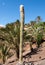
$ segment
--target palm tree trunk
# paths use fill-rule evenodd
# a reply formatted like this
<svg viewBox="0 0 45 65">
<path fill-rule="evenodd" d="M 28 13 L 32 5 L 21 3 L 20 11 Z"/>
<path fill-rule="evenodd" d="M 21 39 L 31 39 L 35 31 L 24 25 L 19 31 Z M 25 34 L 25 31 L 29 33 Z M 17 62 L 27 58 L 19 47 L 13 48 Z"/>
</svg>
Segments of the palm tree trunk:
<svg viewBox="0 0 45 65">
<path fill-rule="evenodd" d="M 20 41 L 19 52 L 19 62 L 22 63 L 22 48 L 23 40 L 23 36 L 24 24 L 24 6 L 22 4 L 20 7 Z"/>
</svg>

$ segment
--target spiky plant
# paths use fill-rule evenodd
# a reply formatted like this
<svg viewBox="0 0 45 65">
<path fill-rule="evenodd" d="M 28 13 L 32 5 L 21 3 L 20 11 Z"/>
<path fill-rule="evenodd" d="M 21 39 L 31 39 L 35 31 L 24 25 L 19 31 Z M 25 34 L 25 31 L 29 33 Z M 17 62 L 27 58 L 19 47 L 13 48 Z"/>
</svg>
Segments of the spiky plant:
<svg viewBox="0 0 45 65">
<path fill-rule="evenodd" d="M 3 61 L 3 63 L 5 63 L 9 55 L 10 48 L 8 47 L 4 44 L 3 43 L 0 47 L 1 53 L 1 57 Z"/>
<path fill-rule="evenodd" d="M 1 35 L 3 39 L 4 38 L 8 44 L 10 48 L 11 45 L 11 48 L 15 49 L 15 50 L 17 54 L 18 59 L 19 58 L 19 54 L 18 51 L 19 53 L 19 48 L 20 36 L 20 24 L 18 20 L 14 23 L 8 24 L 7 24 L 5 28 L 1 28 L 0 31 L 0 37 Z"/>
</svg>

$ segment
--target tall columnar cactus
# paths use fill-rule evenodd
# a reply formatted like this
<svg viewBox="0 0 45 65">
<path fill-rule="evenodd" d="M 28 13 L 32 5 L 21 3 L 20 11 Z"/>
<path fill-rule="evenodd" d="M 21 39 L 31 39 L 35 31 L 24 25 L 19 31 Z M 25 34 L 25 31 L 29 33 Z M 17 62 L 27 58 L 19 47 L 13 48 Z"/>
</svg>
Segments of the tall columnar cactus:
<svg viewBox="0 0 45 65">
<path fill-rule="evenodd" d="M 20 5 L 20 45 L 19 50 L 20 48 L 19 55 L 19 62 L 22 63 L 22 48 L 23 40 L 23 36 L 24 24 L 24 6 L 22 5 Z"/>
</svg>

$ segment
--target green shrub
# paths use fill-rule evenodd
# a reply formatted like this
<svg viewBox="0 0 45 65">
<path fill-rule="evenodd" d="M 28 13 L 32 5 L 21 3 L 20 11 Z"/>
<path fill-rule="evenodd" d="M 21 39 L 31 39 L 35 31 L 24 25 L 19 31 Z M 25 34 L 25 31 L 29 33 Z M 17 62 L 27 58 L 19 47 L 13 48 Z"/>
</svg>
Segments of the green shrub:
<svg viewBox="0 0 45 65">
<path fill-rule="evenodd" d="M 37 44 L 39 48 L 42 41 L 43 34 L 42 33 L 38 33 L 37 38 Z"/>
</svg>

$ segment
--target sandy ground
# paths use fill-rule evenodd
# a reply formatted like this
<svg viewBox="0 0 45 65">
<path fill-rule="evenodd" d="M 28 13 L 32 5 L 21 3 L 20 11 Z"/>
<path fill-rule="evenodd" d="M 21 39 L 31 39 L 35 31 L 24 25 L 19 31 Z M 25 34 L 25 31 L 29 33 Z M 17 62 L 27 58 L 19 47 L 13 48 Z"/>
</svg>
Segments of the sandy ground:
<svg viewBox="0 0 45 65">
<path fill-rule="evenodd" d="M 38 61 L 45 58 L 45 42 L 43 42 L 42 47 L 39 48 L 37 52 L 37 53 L 31 55 L 31 58 L 24 59 L 27 61 L 27 60 L 30 61 L 34 61 L 32 62 L 37 61 Z M 29 51 L 30 53 L 30 48 L 28 44 L 25 49 L 26 50 L 28 50 L 24 52 L 23 55 L 26 55 Z M 34 43 L 33 46 L 34 50 L 36 47 L 36 45 Z"/>
<path fill-rule="evenodd" d="M 28 56 L 27 58 L 23 58 L 23 61 L 29 62 L 33 62 L 35 65 L 39 65 L 37 64 L 41 65 L 45 65 L 45 42 L 43 42 L 43 43 L 39 49 L 38 49 L 37 53 L 31 55 L 29 53 L 30 56 L 31 57 Z M 12 56 L 11 58 L 6 61 L 5 65 L 16 65 L 16 64 L 18 61 L 16 57 L 14 56 L 16 55 Z M 24 51 L 23 56 L 26 55 L 26 54 L 31 52 L 30 50 L 30 46 L 28 45 L 26 45 L 25 49 L 24 47 L 25 53 Z M 34 49 L 38 47 L 37 46 L 36 44 L 32 44 L 34 45 L 32 46 Z M 1 61 L 0 60 L 0 62 L 1 62 Z"/>
</svg>

